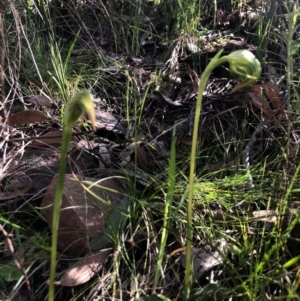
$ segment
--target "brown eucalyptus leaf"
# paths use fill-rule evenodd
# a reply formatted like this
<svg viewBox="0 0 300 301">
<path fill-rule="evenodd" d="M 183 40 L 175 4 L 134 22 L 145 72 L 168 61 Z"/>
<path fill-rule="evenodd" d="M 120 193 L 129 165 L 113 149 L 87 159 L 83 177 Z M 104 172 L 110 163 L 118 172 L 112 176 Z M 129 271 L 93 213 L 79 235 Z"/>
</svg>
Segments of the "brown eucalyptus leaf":
<svg viewBox="0 0 300 301">
<path fill-rule="evenodd" d="M 1 192 L 0 195 L 0 202 L 3 201 L 12 200 L 21 196 L 27 192 L 28 192 L 32 186 L 31 183 L 28 187 L 18 190 L 5 192 Z"/>
<path fill-rule="evenodd" d="M 264 93 L 272 105 L 275 110 L 275 115 L 280 114 L 284 112 L 284 107 L 280 88 L 274 84 L 273 84 L 269 82 L 265 84 Z"/>
<path fill-rule="evenodd" d="M 35 110 L 25 110 L 27 111 L 22 111 L 12 115 L 8 116 L 7 120 L 7 124 L 11 126 L 14 125 L 19 125 L 35 123 L 43 121 L 48 119 L 48 118 L 43 112 Z"/>
<path fill-rule="evenodd" d="M 274 114 L 266 98 L 263 93 L 263 90 L 261 85 L 254 85 L 248 93 L 248 94 L 250 98 L 250 102 L 255 106 L 261 110 L 262 110 L 264 114 L 272 118 L 273 116 L 274 118 Z"/>
<path fill-rule="evenodd" d="M 32 147 L 42 147 L 60 144 L 62 140 L 63 131 L 56 130 L 55 131 L 51 131 L 41 135 L 29 145 Z M 72 139 L 73 142 L 75 140 L 73 136 Z"/>
<path fill-rule="evenodd" d="M 53 146 L 56 145 L 61 144 L 62 139 L 63 135 L 63 131 L 57 130 L 53 131 L 50 131 L 46 133 L 41 135 L 35 140 L 30 144 L 30 147 L 38 148 L 43 147 Z M 76 141 L 75 137 L 71 136 L 71 141 Z"/>
<path fill-rule="evenodd" d="M 65 174 L 64 191 L 62 199 L 61 213 L 58 234 L 58 249 L 62 252 L 66 252 L 75 255 L 84 255 L 90 253 L 89 241 L 91 237 L 103 235 L 106 225 L 106 221 L 110 214 L 123 198 L 123 190 L 120 181 L 113 178 L 97 179 L 91 178 L 87 178 L 85 182 L 85 186 L 90 185 L 86 188 L 83 187 L 83 183 L 73 176 L 75 175 Z M 50 230 L 52 226 L 53 210 L 53 205 L 55 197 L 58 175 L 56 175 L 50 184 L 42 201 L 41 208 L 41 213 L 47 222 Z M 89 193 L 90 190 L 93 194 Z"/>
<path fill-rule="evenodd" d="M 144 168 L 149 169 L 151 168 L 151 166 L 146 153 L 144 149 L 141 145 L 142 144 L 138 144 L 135 151 L 137 156 L 137 160 L 140 165 Z"/>
<path fill-rule="evenodd" d="M 22 172 L 17 172 L 19 171 L 13 172 L 11 169 L 11 175 L 7 177 L 5 177 L 5 181 L 1 182 L 2 192 L 0 192 L 0 202 L 3 201 L 12 200 L 23 196 L 24 198 L 24 194 L 28 192 L 33 186 L 32 180 L 31 179 L 26 173 Z"/>
<path fill-rule="evenodd" d="M 150 164 L 145 151 L 141 144 L 143 143 L 141 141 L 137 141 L 130 144 L 128 148 L 134 152 L 135 152 L 137 159 L 138 163 L 144 168 L 150 168 Z"/>
<path fill-rule="evenodd" d="M 90 280 L 93 277 L 101 270 L 108 257 L 112 252 L 111 248 L 91 255 L 88 255 L 75 263 L 73 266 L 68 269 L 59 281 L 54 284 L 64 286 L 71 287 L 83 284 Z"/>
<path fill-rule="evenodd" d="M 191 70 L 191 66 L 190 68 L 188 64 L 187 67 L 188 65 L 188 72 L 191 79 L 191 81 L 193 85 L 193 90 L 191 94 L 190 92 L 189 99 L 195 96 L 196 94 L 197 96 L 198 91 L 198 87 L 200 83 L 200 79 L 196 71 L 192 69 Z"/>
<path fill-rule="evenodd" d="M 29 102 L 33 104 L 49 108 L 52 108 L 53 106 L 53 105 L 49 100 L 49 99 L 42 95 L 35 95 L 37 96 L 33 96 L 26 99 L 26 102 Z"/>
</svg>

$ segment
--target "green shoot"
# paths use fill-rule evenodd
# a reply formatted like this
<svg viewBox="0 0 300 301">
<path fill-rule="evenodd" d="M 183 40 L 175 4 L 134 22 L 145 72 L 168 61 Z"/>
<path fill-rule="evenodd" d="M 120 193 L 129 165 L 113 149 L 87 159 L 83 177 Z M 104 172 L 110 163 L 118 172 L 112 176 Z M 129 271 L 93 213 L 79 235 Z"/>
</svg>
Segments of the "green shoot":
<svg viewBox="0 0 300 301">
<path fill-rule="evenodd" d="M 88 91 L 84 90 L 83 91 L 76 93 L 66 107 L 64 116 L 65 126 L 63 133 L 60 164 L 59 167 L 59 176 L 58 178 L 55 196 L 53 213 L 52 232 L 51 260 L 49 290 L 48 301 L 54 301 L 54 284 L 56 268 L 57 245 L 59 224 L 60 215 L 60 211 L 62 202 L 63 193 L 66 162 L 67 155 L 69 143 L 71 139 L 73 125 L 86 113 L 90 114 L 91 123 L 94 130 L 95 130 L 95 115 L 93 99 L 92 95 Z"/>
</svg>

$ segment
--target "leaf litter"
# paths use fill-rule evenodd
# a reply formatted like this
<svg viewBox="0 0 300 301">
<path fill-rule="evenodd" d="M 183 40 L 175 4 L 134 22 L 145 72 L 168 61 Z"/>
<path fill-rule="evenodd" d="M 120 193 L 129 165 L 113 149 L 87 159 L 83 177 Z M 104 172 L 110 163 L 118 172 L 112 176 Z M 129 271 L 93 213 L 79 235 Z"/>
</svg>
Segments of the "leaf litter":
<svg viewBox="0 0 300 301">
<path fill-rule="evenodd" d="M 86 255 L 72 267 L 68 269 L 57 284 L 64 286 L 75 286 L 85 283 L 100 272 L 112 251 L 91 253 L 91 246 L 99 244 L 102 235 L 92 233 L 93 225 L 103 234 L 107 228 L 106 221 L 102 220 L 98 210 L 88 210 L 96 204 L 101 207 L 99 202 L 83 189 L 79 180 L 72 181 L 73 174 L 82 181 L 99 181 L 98 175 L 103 174 L 118 178 L 124 168 L 128 168 L 127 176 L 144 190 L 148 186 L 156 190 L 156 184 L 151 182 L 150 178 L 165 170 L 172 130 L 176 127 L 178 159 L 186 158 L 190 149 L 195 98 L 201 77 L 201 70 L 220 48 L 225 48 L 224 53 L 239 49 L 249 49 L 256 52 L 255 46 L 243 40 L 226 39 L 225 43 L 209 43 L 223 38 L 220 33 L 204 36 L 205 44 L 200 38 L 191 36 L 186 44 L 181 40 L 169 44 L 168 57 L 163 63 L 159 62 L 159 52 L 165 50 L 163 43 L 148 35 L 143 35 L 140 44 L 145 56 L 136 57 L 131 54 L 123 55 L 114 54 L 113 65 L 102 70 L 108 80 L 123 81 L 127 78 L 133 86 L 133 79 L 138 78 L 137 100 L 141 116 L 141 121 L 138 129 L 135 118 L 128 118 L 125 113 L 124 94 L 109 90 L 105 105 L 96 103 L 97 135 L 92 137 L 83 127 L 74 129 L 74 143 L 70 146 L 68 170 L 64 208 L 67 233 L 59 239 L 60 250 L 63 254 L 67 250 L 77 256 Z M 258 82 L 254 87 L 230 94 L 234 83 L 225 67 L 217 71 L 207 87 L 204 97 L 199 144 L 203 150 L 203 156 L 212 158 L 203 164 L 199 162 L 198 175 L 209 175 L 215 173 L 221 178 L 240 172 L 239 168 L 244 165 L 242 158 L 243 149 L 239 149 L 232 141 L 239 141 L 242 134 L 241 129 L 246 119 L 245 137 L 259 145 L 258 151 L 253 144 L 248 151 L 252 164 L 264 159 L 278 145 L 273 136 L 285 134 L 287 109 L 281 87 L 271 82 Z M 6 154 L 14 151 L 11 142 L 23 147 L 22 159 L 14 159 L 16 167 L 9 169 L 1 180 L 1 196 L 14 199 L 28 192 L 43 200 L 41 212 L 52 204 L 59 158 L 59 151 L 57 147 L 61 139 L 61 126 L 50 120 L 45 113 L 37 110 L 26 110 L 8 116 L 1 128 L 6 134 Z M 194 249 L 195 266 L 194 275 L 199 278 L 223 263 L 228 241 L 220 240 Z M 221 28 L 230 26 L 243 16 L 236 11 L 229 13 L 219 10 L 217 16 L 217 25 Z M 19 172 L 28 174 L 30 184 L 23 190 L 17 187 L 6 195 L 9 190 L 8 180 Z M 28 98 L 26 101 L 38 107 L 43 107 L 55 115 L 55 109 L 46 97 L 39 95 Z M 252 210 L 253 217 L 262 222 L 274 222 L 273 210 Z M 113 186 L 119 202 L 123 200 L 124 189 L 111 178 L 104 182 L 106 187 Z M 163 74 L 160 85 L 153 85 L 152 70 Z M 262 123 L 266 125 L 260 133 L 265 139 L 254 139 L 255 128 Z M 51 229 L 51 209 L 44 215 Z M 38 137 L 30 144 L 25 146 L 26 137 Z M 100 44 L 106 48 L 112 41 L 104 38 Z M 131 173 L 137 161 L 139 169 L 138 175 Z M 186 161 L 177 167 L 186 173 Z M 107 194 L 102 188 L 98 188 L 97 195 Z M 3 156 L 3 164 L 10 162 L 8 156 Z M 112 57 L 112 53 L 103 51 L 103 56 Z M 77 232 L 78 236 L 70 236 L 70 229 Z M 148 57 L 145 53 L 150 50 L 154 56 Z M 11 127 L 8 132 L 5 128 L 6 124 Z M 17 137 L 19 141 L 9 140 Z M 114 208 L 119 207 L 116 201 Z M 127 75 L 123 75 L 126 68 Z M 149 90 L 144 89 L 149 85 Z"/>
</svg>

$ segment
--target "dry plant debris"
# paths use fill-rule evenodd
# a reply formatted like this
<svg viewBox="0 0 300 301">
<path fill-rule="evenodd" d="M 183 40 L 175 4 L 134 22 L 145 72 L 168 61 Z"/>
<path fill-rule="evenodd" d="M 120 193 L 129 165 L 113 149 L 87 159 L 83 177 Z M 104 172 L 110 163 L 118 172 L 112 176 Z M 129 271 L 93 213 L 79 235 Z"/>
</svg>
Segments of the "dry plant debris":
<svg viewBox="0 0 300 301">
<path fill-rule="evenodd" d="M 71 287 L 83 284 L 87 282 L 97 274 L 101 269 L 104 265 L 112 251 L 113 250 L 107 249 L 96 253 L 91 255 L 87 255 L 81 259 L 77 261 L 74 265 L 69 268 L 60 279 L 60 280 L 55 283 L 56 285 L 67 286 Z"/>
<path fill-rule="evenodd" d="M 120 299 L 129 300 L 148 292 L 151 285 L 152 268 L 155 264 L 165 190 L 167 164 L 172 133 L 175 128 L 177 176 L 181 182 L 187 173 L 195 107 L 195 100 L 203 69 L 218 50 L 224 49 L 224 55 L 237 49 L 247 49 L 258 55 L 258 41 L 252 33 L 260 22 L 262 1 L 244 1 L 238 10 L 232 8 L 232 1 L 217 1 L 218 11 L 205 6 L 205 15 L 194 32 L 173 39 L 165 35 L 172 33 L 171 24 L 156 26 L 167 19 L 166 15 L 150 9 L 137 18 L 132 15 L 131 6 L 123 7 L 124 2 L 108 1 L 104 12 L 98 1 L 64 1 L 66 7 L 59 8 L 66 13 L 57 22 L 63 48 L 66 40 L 75 38 L 77 31 L 81 30 L 70 57 L 75 74 L 79 74 L 84 64 L 95 77 L 78 83 L 69 78 L 66 87 L 89 86 L 96 97 L 96 135 L 92 134 L 88 127 L 74 127 L 72 143 L 69 152 L 64 200 L 60 230 L 61 271 L 66 271 L 57 283 L 62 288 L 82 285 L 107 268 L 107 257 L 114 254 L 113 250 L 94 253 L 107 227 L 107 217 L 123 200 L 124 193 L 135 199 L 132 220 L 138 213 L 138 220 L 132 233 L 130 227 L 124 227 L 124 258 L 119 261 L 125 266 L 118 276 L 120 281 Z M 248 182 L 229 184 L 229 188 L 219 190 L 215 184 L 208 192 L 208 183 L 195 192 L 195 219 L 201 218 L 201 225 L 210 227 L 213 232 L 216 225 L 230 242 L 213 238 L 206 243 L 201 239 L 208 234 L 200 231 L 194 249 L 194 273 L 200 287 L 213 273 L 217 281 L 238 282 L 237 278 L 226 275 L 226 263 L 235 259 L 228 249 L 238 240 L 244 224 L 236 226 L 236 213 L 245 224 L 248 239 L 255 241 L 257 232 L 267 240 L 282 222 L 281 232 L 286 231 L 286 216 L 275 211 L 282 202 L 293 172 L 299 163 L 299 118 L 297 112 L 292 112 L 293 104 L 287 97 L 286 79 L 279 81 L 286 72 L 286 55 L 282 41 L 276 42 L 279 27 L 284 27 L 287 13 L 281 5 L 284 1 L 277 1 L 279 15 L 270 20 L 281 23 L 276 28 L 276 39 L 271 31 L 265 53 L 262 54 L 264 67 L 262 80 L 250 88 L 231 93 L 235 83 L 225 68 L 218 69 L 211 78 L 204 95 L 200 130 L 198 140 L 197 178 L 213 182 L 230 180 L 232 176 L 244 176 L 247 171 L 251 172 Z M 51 65 L 37 63 L 44 81 L 40 83 L 27 52 L 29 45 L 20 37 L 26 48 L 24 60 L 20 61 L 30 71 L 14 75 L 11 82 L 26 81 L 16 88 L 8 81 L 8 69 L 15 60 L 8 51 L 1 59 L 8 67 L 1 70 L 1 99 L 8 113 L 0 122 L 1 149 L 0 202 L 3 213 L 11 212 L 11 218 L 28 205 L 39 209 L 51 226 L 51 209 L 60 154 L 62 97 L 52 80 L 54 72 L 49 76 Z M 179 261 L 166 264 L 166 280 L 161 287 L 171 294 L 181 292 L 181 265 Z M 268 288 L 268 299 L 276 298 L 286 282 L 293 283 L 292 268 Z M 113 196 L 113 202 L 107 207 L 82 187 L 86 181 L 95 182 L 101 180 L 104 187 L 89 188 L 105 200 Z M 174 229 L 168 245 L 168 254 L 178 247 L 178 242 L 184 234 L 181 226 Z M 296 220 L 299 192 L 295 190 L 288 203 L 291 220 Z M 289 253 L 298 255 L 299 228 L 295 227 L 290 245 L 285 246 Z M 179 213 L 175 226 L 185 219 L 183 208 L 172 208 Z M 247 250 L 243 258 L 246 262 L 250 257 L 259 259 L 260 254 Z M 263 163 L 267 168 L 262 176 L 251 168 Z M 65 262 L 78 255 L 85 255 L 69 268 Z M 125 262 L 128 256 L 137 266 L 129 272 Z M 230 283 L 229 288 L 241 295 L 241 286 Z M 147 208 L 150 218 L 138 211 L 140 203 Z M 11 32 L 5 35 L 1 27 L 1 37 L 9 36 L 11 40 L 6 46 L 14 45 Z M 234 299 L 229 293 L 223 298 L 220 293 L 216 293 L 211 298 Z M 279 270 L 280 266 L 269 260 L 270 270 Z M 139 286 L 132 288 L 126 281 L 134 278 Z M 298 75 L 299 61 L 295 59 L 293 72 Z M 0 7 L 2 14 L 14 3 L 8 0 L 9 5 Z M 120 183 L 115 176 L 128 178 L 126 183 Z M 94 11 L 103 13 L 100 22 Z M 246 264 L 242 270 L 244 277 L 248 272 Z M 119 16 L 116 12 L 119 7 L 125 8 Z M 142 5 L 153 5 L 153 1 L 144 1 Z M 12 238 L 11 242 L 18 249 L 18 242 Z M 33 291 L 39 292 L 33 280 Z M 41 227 L 49 235 L 47 225 Z M 14 23 L 9 23 L 7 30 L 14 27 Z M 142 269 L 147 261 L 147 271 Z M 104 280 L 99 287 L 106 287 Z M 30 37 L 34 43 L 40 40 Z M 176 196 L 182 196 L 184 192 L 180 191 Z M 107 187 L 115 191 L 108 193 Z M 108 271 L 107 278 L 113 279 Z M 177 2 L 168 1 L 171 6 Z M 43 47 L 49 47 L 47 40 Z M 265 178 L 271 181 L 265 185 Z M 284 68 L 278 66 L 284 62 Z"/>
<path fill-rule="evenodd" d="M 84 255 L 91 252 L 89 242 L 92 237 L 101 237 L 107 225 L 107 220 L 110 215 L 122 200 L 124 192 L 120 181 L 112 178 L 103 179 L 87 178 L 84 180 L 93 183 L 92 187 L 84 188 L 83 183 L 73 175 L 66 175 L 65 178 L 64 192 L 62 202 L 60 224 L 59 223 L 58 246 L 60 252 L 64 252 L 75 255 Z M 50 228 L 52 227 L 53 209 L 53 204 L 57 180 L 57 174 L 51 182 L 43 199 L 41 205 L 41 213 L 47 222 Z"/>
<path fill-rule="evenodd" d="M 34 110 L 25 110 L 27 111 L 22 111 L 15 114 L 9 115 L 9 117 L 7 119 L 7 124 L 11 126 L 26 125 L 26 124 L 37 123 L 43 121 L 48 120 L 48 116 L 44 113 L 40 111 Z"/>
</svg>

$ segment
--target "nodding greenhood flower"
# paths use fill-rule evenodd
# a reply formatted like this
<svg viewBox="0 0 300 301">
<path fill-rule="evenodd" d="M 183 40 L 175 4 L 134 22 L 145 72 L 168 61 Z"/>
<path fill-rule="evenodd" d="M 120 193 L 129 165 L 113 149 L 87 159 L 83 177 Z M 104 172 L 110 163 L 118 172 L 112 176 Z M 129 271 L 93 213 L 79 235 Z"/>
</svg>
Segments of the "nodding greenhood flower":
<svg viewBox="0 0 300 301">
<path fill-rule="evenodd" d="M 71 127 L 86 113 L 88 113 L 90 118 L 91 124 L 94 131 L 95 129 L 95 124 L 96 120 L 95 115 L 94 104 L 93 97 L 89 91 L 85 90 L 84 90 L 75 94 L 67 105 L 65 109 L 64 119 L 66 127 Z"/>
<path fill-rule="evenodd" d="M 198 133 L 202 104 L 203 93 L 210 75 L 215 68 L 224 63 L 229 63 L 231 74 L 237 77 L 241 82 L 235 86 L 231 93 L 243 87 L 254 84 L 259 78 L 261 73 L 261 67 L 260 63 L 250 51 L 246 50 L 238 50 L 233 52 L 226 56 L 220 57 L 222 53 L 221 49 L 214 57 L 202 73 L 200 83 L 198 87 L 198 93 L 194 121 L 194 125 L 192 141 L 189 183 L 187 214 L 186 264 L 185 282 L 184 295 L 184 299 L 187 300 L 189 296 L 191 280 L 192 252 L 192 243 L 193 237 L 192 228 L 193 230 L 192 221 L 193 204 L 194 188 L 193 190 L 194 184 L 195 173 Z"/>
<path fill-rule="evenodd" d="M 261 67 L 260 63 L 256 58 L 250 51 L 246 50 L 237 50 L 224 57 L 220 58 L 222 61 L 226 59 L 230 66 L 230 71 L 233 76 L 238 78 L 241 82 L 234 87 L 233 92 L 241 88 L 254 84 L 259 78 L 261 74 Z"/>
</svg>

